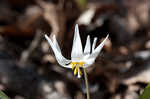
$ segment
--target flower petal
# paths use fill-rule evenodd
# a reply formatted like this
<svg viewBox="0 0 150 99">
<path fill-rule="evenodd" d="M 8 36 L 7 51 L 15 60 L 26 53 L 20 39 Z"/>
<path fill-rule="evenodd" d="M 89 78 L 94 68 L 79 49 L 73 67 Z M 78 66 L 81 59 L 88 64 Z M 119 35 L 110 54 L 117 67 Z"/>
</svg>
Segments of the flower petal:
<svg viewBox="0 0 150 99">
<path fill-rule="evenodd" d="M 79 33 L 78 25 L 75 26 L 75 31 L 73 43 L 72 51 L 71 55 L 71 59 L 76 61 L 77 60 L 81 59 L 83 56 L 83 52 L 82 45 Z"/>
<path fill-rule="evenodd" d="M 53 43 L 59 52 L 61 52 L 60 48 L 56 39 L 56 36 L 54 34 L 53 39 Z"/>
<path fill-rule="evenodd" d="M 84 67 L 84 68 L 88 67 L 94 63 L 96 58 L 99 54 L 104 45 L 106 41 L 109 36 L 108 34 L 107 36 L 99 46 L 94 50 L 90 56 L 86 59 L 85 60 L 84 62 L 86 63 Z M 96 42 L 96 41 L 95 40 L 95 42 Z M 94 45 L 93 44 L 93 46 L 94 46 Z"/>
<path fill-rule="evenodd" d="M 90 36 L 88 34 L 87 38 L 86 43 L 84 50 L 84 54 L 90 54 L 91 49 Z"/>
<path fill-rule="evenodd" d="M 52 39 L 49 39 L 49 38 L 46 34 L 45 37 L 52 49 L 55 55 L 56 59 L 61 66 L 68 68 L 72 68 L 72 66 L 70 64 L 71 60 L 68 60 L 62 56 L 61 51 L 59 51 L 56 47 L 56 43 L 54 40 L 55 44 L 50 40 Z M 57 44 L 58 44 L 58 43 L 57 42 Z"/>
<path fill-rule="evenodd" d="M 96 59 L 96 58 L 99 54 L 104 45 L 106 41 L 109 36 L 108 34 L 107 36 L 99 46 L 98 44 L 98 46 L 93 52 L 90 56 L 89 58 L 93 58 Z"/>
<path fill-rule="evenodd" d="M 92 53 L 93 53 L 96 45 L 97 39 L 97 37 L 95 37 L 93 41 L 92 48 Z"/>
<path fill-rule="evenodd" d="M 92 65 L 94 62 L 95 61 L 94 58 L 88 58 L 84 60 L 85 64 L 84 64 L 83 68 L 86 68 Z"/>
</svg>

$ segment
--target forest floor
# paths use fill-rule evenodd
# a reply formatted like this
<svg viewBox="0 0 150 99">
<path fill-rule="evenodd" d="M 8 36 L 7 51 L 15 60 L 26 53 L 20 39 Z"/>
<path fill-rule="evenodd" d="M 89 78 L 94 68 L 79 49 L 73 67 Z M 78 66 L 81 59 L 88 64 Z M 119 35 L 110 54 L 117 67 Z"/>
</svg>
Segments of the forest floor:
<svg viewBox="0 0 150 99">
<path fill-rule="evenodd" d="M 92 42 L 94 37 L 98 37 L 98 45 L 109 33 L 109 38 L 100 54 L 96 60 L 95 64 L 87 69 L 88 71 L 89 83 L 91 99 L 139 99 L 139 96 L 147 84 L 150 83 L 150 12 L 150 1 L 146 0 L 141 1 L 137 0 L 62 0 L 0 0 L 0 89 L 12 99 L 86 99 L 85 87 L 83 78 L 79 79 L 73 76 L 72 70 L 59 66 L 50 47 L 44 37 L 44 34 L 48 34 L 50 38 L 55 34 L 63 53 L 66 58 L 70 58 L 73 38 L 75 24 L 79 24 L 79 26 L 82 43 L 84 46 L 87 35 L 90 35 Z"/>
</svg>

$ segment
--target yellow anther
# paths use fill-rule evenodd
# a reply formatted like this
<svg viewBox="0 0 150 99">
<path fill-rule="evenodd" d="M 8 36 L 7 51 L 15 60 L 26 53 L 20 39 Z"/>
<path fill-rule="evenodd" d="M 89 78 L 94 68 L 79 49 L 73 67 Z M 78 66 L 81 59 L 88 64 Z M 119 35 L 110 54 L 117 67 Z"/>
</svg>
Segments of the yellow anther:
<svg viewBox="0 0 150 99">
<path fill-rule="evenodd" d="M 79 65 L 77 65 L 74 70 L 74 75 L 78 75 L 77 74 L 79 68 Z"/>
<path fill-rule="evenodd" d="M 76 65 L 76 62 L 71 62 L 72 68 L 73 70 Z"/>
<path fill-rule="evenodd" d="M 72 70 L 74 70 L 73 74 L 74 72 L 74 75 L 77 75 L 78 71 L 81 76 L 82 74 L 82 70 L 81 72 L 80 67 L 83 67 L 85 63 L 86 62 L 73 62 L 69 63 L 72 65 Z"/>
</svg>

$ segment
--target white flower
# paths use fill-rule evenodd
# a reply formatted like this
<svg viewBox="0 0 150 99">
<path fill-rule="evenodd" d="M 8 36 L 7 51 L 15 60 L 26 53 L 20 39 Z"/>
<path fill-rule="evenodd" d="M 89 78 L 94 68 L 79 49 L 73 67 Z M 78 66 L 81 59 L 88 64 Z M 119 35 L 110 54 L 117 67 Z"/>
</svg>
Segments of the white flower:
<svg viewBox="0 0 150 99">
<path fill-rule="evenodd" d="M 94 63 L 96 58 L 100 52 L 103 47 L 105 42 L 107 39 L 109 35 L 107 35 L 107 36 L 100 45 L 97 45 L 99 46 L 95 48 L 97 39 L 95 36 L 93 43 L 91 48 L 90 37 L 91 36 L 87 36 L 86 44 L 84 50 L 83 52 L 83 50 L 81 41 L 79 33 L 78 25 L 75 26 L 75 31 L 73 43 L 71 55 L 71 60 L 66 59 L 62 54 L 60 48 L 56 39 L 55 34 L 53 37 L 53 42 L 46 34 L 45 37 L 48 41 L 48 42 L 52 49 L 55 55 L 56 59 L 61 66 L 68 68 L 72 68 L 73 72 L 74 70 L 74 75 L 78 77 L 79 78 L 81 77 L 82 73 L 81 68 L 86 68 L 90 66 Z"/>
</svg>

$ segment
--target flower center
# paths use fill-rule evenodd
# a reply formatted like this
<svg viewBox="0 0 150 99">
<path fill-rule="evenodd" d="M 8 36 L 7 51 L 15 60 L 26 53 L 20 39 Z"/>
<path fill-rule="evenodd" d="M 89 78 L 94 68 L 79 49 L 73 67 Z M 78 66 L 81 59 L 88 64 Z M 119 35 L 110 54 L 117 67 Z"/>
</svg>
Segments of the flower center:
<svg viewBox="0 0 150 99">
<path fill-rule="evenodd" d="M 81 72 L 80 67 L 83 67 L 85 63 L 83 62 L 71 62 L 73 72 L 76 77 L 77 74 L 79 78 L 82 74 L 82 70 Z"/>
</svg>

